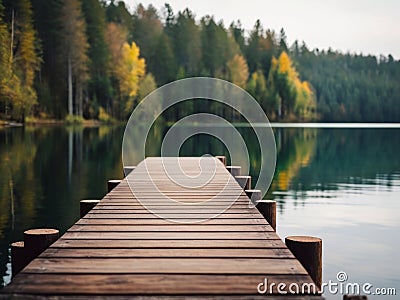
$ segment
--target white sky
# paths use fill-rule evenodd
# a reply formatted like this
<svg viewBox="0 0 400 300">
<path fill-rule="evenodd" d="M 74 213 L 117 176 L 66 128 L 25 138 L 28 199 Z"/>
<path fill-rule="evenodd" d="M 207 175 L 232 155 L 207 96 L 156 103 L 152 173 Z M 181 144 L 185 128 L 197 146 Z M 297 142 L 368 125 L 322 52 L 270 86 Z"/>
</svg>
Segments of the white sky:
<svg viewBox="0 0 400 300">
<path fill-rule="evenodd" d="M 171 5 L 175 13 L 188 7 L 196 14 L 197 19 L 207 14 L 214 15 L 216 20 L 223 20 L 227 28 L 232 21 L 240 19 L 245 30 L 251 30 L 256 20 L 260 19 L 263 27 L 273 29 L 277 32 L 284 27 L 290 45 L 294 40 L 305 41 L 310 48 L 326 49 L 330 47 L 336 50 L 378 55 L 382 54 L 387 55 L 392 54 L 396 59 L 400 59 L 400 0 L 337 0 L 333 1 L 321 0 L 230 0 L 223 1 L 215 0 L 186 1 L 181 0 L 125 0 L 126 4 L 133 10 L 139 2 L 145 5 L 152 4 L 158 9 L 162 8 L 166 2 Z"/>
</svg>

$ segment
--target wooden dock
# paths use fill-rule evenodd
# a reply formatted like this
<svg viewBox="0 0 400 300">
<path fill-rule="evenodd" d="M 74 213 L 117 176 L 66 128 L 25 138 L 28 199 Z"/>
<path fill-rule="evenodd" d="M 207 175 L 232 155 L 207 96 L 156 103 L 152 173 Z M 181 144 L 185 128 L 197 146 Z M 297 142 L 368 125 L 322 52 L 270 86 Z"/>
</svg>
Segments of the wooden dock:
<svg viewBox="0 0 400 300">
<path fill-rule="evenodd" d="M 311 278 L 256 208 L 249 208 L 249 199 L 244 192 L 229 208 L 216 216 L 225 202 L 230 202 L 229 193 L 218 198 L 218 202 L 203 203 L 204 199 L 214 198 L 223 189 L 237 192 L 240 187 L 229 173 L 221 162 L 214 158 L 204 158 L 210 165 L 216 165 L 215 173 L 210 181 L 203 186 L 195 189 L 180 186 L 165 174 L 161 158 L 147 158 L 129 176 L 140 178 L 149 173 L 154 182 L 142 181 L 141 196 L 151 199 L 156 207 L 180 222 L 172 222 L 154 215 L 146 209 L 131 191 L 126 179 L 103 198 L 97 206 L 75 224 L 60 238 L 13 279 L 12 283 L 1 291 L 0 299 L 40 299 L 50 297 L 54 299 L 82 299 L 91 298 L 108 299 L 112 297 L 119 299 L 133 298 L 146 299 L 172 298 L 253 299 L 257 298 L 280 299 L 289 297 L 277 292 L 277 284 L 312 284 Z M 179 161 L 188 176 L 195 176 L 199 171 L 199 158 L 173 158 Z M 154 184 L 168 197 L 189 204 L 189 208 L 183 209 L 178 205 L 167 205 L 152 188 Z M 257 290 L 259 283 L 264 282 L 266 277 L 269 285 L 275 284 L 271 294 L 260 295 Z M 292 295 L 288 299 L 323 299 L 320 295 Z M 192 223 L 197 220 L 202 222 Z"/>
</svg>

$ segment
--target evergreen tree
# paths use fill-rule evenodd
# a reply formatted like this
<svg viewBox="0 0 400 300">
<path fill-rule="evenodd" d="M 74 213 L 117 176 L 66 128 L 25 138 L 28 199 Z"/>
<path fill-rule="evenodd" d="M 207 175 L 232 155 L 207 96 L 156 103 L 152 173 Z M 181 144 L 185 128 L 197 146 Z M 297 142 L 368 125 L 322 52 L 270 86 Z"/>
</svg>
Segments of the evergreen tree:
<svg viewBox="0 0 400 300">
<path fill-rule="evenodd" d="M 10 29 L 10 33 L 7 32 L 7 26 L 2 26 L 2 32 L 0 39 L 3 40 L 2 45 L 8 44 L 8 50 L 3 49 L 4 56 L 2 66 L 4 72 L 4 76 L 1 84 L 3 88 L 2 96 L 5 100 L 5 110 L 10 110 L 13 118 L 23 123 L 26 115 L 30 113 L 33 106 L 36 102 L 37 96 L 34 86 L 35 75 L 40 66 L 40 58 L 38 52 L 38 45 L 36 32 L 33 27 L 31 2 L 27 0 L 18 0 L 9 4 L 9 11 L 11 11 Z"/>
<path fill-rule="evenodd" d="M 105 12 L 103 8 L 98 0 L 86 0 L 82 2 L 82 10 L 85 17 L 86 27 L 86 33 L 89 46 L 88 55 L 90 57 L 89 70 L 90 79 L 89 80 L 88 95 L 94 110 L 94 115 L 97 115 L 97 105 L 107 108 L 111 106 L 112 90 L 111 82 L 109 76 L 109 65 L 110 53 L 105 39 L 106 25 L 107 27 Z"/>
<path fill-rule="evenodd" d="M 183 12 L 179 12 L 177 17 L 176 22 L 173 26 L 172 30 L 172 34 L 174 42 L 174 53 L 175 53 L 178 65 L 182 67 L 186 75 L 187 76 L 191 76 L 198 75 L 201 68 L 201 43 L 200 32 L 199 28 L 196 24 L 194 15 L 189 9 L 185 9 Z"/>
<path fill-rule="evenodd" d="M 246 50 L 245 55 L 246 53 L 246 59 L 251 73 L 255 72 L 256 70 L 260 68 L 260 59 L 261 53 L 260 40 L 262 39 L 263 31 L 260 20 L 257 20 L 252 31 L 251 31 Z"/>
<path fill-rule="evenodd" d="M 82 15 L 80 0 L 70 0 L 64 2 L 62 21 L 63 21 L 62 32 L 64 44 L 65 62 L 67 66 L 68 96 L 68 114 L 73 115 L 74 113 L 79 116 L 83 116 L 83 90 L 88 79 L 88 67 L 89 61 L 87 53 L 89 47 L 86 35 L 86 25 Z M 75 110 L 73 108 L 75 98 Z"/>
<path fill-rule="evenodd" d="M 146 10 L 142 4 L 139 4 L 133 16 L 133 29 L 132 33 L 133 39 L 138 46 L 141 50 L 141 55 L 148 63 L 148 70 L 153 73 L 156 66 L 153 62 L 156 57 L 157 45 L 163 32 L 163 26 L 159 17 L 156 9 L 151 5 L 148 6 Z"/>
<path fill-rule="evenodd" d="M 171 82 L 175 80 L 178 72 L 177 69 L 176 59 L 170 39 L 164 31 L 161 35 L 155 48 L 154 55 L 152 59 L 152 68 L 151 70 L 155 77 L 158 86 Z"/>
<path fill-rule="evenodd" d="M 14 112 L 23 122 L 25 115 L 30 113 L 33 106 L 36 102 L 37 98 L 36 90 L 34 88 L 34 81 L 36 72 L 39 71 L 41 60 L 39 53 L 37 35 L 33 26 L 32 11 L 30 0 L 17 0 L 17 6 L 16 25 L 15 44 L 19 44 L 14 54 L 15 66 L 16 72 L 21 82 L 21 87 L 23 100 L 20 107 L 14 105 Z"/>
<path fill-rule="evenodd" d="M 10 86 L 12 74 L 11 61 L 11 56 L 12 52 L 10 48 L 10 38 L 9 34 L 8 27 L 4 20 L 4 8 L 2 4 L 2 0 L 0 0 L 0 103 L 2 110 L 0 111 L 4 113 L 7 118 L 9 106 L 9 102 L 12 96 L 12 87 Z"/>
<path fill-rule="evenodd" d="M 65 115 L 67 107 L 65 99 L 67 88 L 67 81 L 65 80 L 66 66 L 63 48 L 64 46 L 62 31 L 62 15 L 63 1 L 59 0 L 32 0 L 34 16 L 34 24 L 39 36 L 43 61 L 36 85 L 38 96 L 38 109 L 42 115 L 50 116 L 60 118 Z"/>
</svg>

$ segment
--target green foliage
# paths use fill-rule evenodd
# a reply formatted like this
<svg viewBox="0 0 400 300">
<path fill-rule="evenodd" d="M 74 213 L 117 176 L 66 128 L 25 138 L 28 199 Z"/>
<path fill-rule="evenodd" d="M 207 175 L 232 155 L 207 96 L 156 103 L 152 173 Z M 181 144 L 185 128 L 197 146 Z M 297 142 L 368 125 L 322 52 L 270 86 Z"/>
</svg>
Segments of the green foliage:
<svg viewBox="0 0 400 300">
<path fill-rule="evenodd" d="M 141 82 L 139 86 L 138 95 L 139 101 L 143 100 L 146 96 L 156 89 L 157 87 L 154 76 L 150 73 L 148 73 L 143 79 Z"/>
<path fill-rule="evenodd" d="M 170 37 L 164 32 L 160 36 L 156 46 L 153 59 L 152 58 L 153 63 L 149 65 L 149 70 L 154 74 L 156 81 L 159 86 L 173 81 L 176 79 L 177 72 L 177 66 L 176 59 L 172 45 Z"/>
<path fill-rule="evenodd" d="M 252 74 L 247 84 L 247 88 L 246 89 L 261 105 L 266 112 L 268 108 L 266 101 L 268 99 L 267 94 L 267 88 L 265 76 L 261 70 L 257 70 L 256 72 L 252 73 Z"/>
<path fill-rule="evenodd" d="M 337 122 L 400 122 L 400 87 L 399 83 L 400 77 L 400 62 L 390 57 L 382 57 L 378 59 L 374 56 L 344 54 L 330 50 L 326 51 L 310 51 L 304 43 L 297 51 L 293 50 L 293 56 L 304 78 L 311 83 L 315 89 L 317 108 L 322 120 Z"/>
<path fill-rule="evenodd" d="M 301 82 L 299 75 L 287 53 L 284 50 L 280 55 L 278 59 L 273 58 L 268 79 L 269 94 L 271 98 L 270 102 L 278 104 L 276 112 L 279 118 L 286 120 L 298 119 L 304 121 L 316 120 L 315 112 L 316 108 L 315 98 L 313 90 L 311 86 L 308 82 Z"/>
<path fill-rule="evenodd" d="M 84 118 L 80 116 L 74 115 L 67 115 L 65 119 L 65 123 L 71 125 L 79 125 L 83 123 L 84 122 Z"/>
<path fill-rule="evenodd" d="M 347 54 L 331 51 L 309 50 L 304 43 L 300 46 L 297 41 L 289 48 L 284 28 L 278 33 L 264 28 L 259 19 L 246 39 L 240 20 L 226 28 L 221 20 L 216 22 L 213 16 L 198 18 L 188 9 L 175 13 L 170 5 L 166 4 L 164 10 L 159 12 L 151 5 L 145 7 L 139 4 L 131 13 L 123 1 L 73 0 L 2 0 L 0 4 L 0 112 L 8 118 L 22 120 L 32 112 L 35 118 L 41 115 L 62 119 L 68 113 L 87 118 L 98 118 L 107 123 L 110 118 L 124 119 L 143 97 L 158 86 L 191 76 L 211 76 L 226 79 L 244 88 L 257 99 L 271 120 L 302 121 L 383 121 L 400 122 L 400 62 L 390 57 L 380 57 Z M 170 109 L 163 117 L 170 123 L 194 111 L 209 111 L 224 115 L 233 115 L 225 108 L 203 101 L 184 101 L 177 110 Z"/>
<path fill-rule="evenodd" d="M 11 14 L 10 25 L 5 24 L 3 20 L 3 7 L 0 3 L 0 68 L 1 73 L 0 78 L 0 101 L 3 101 L 4 109 L 6 115 L 10 114 L 12 118 L 20 122 L 24 122 L 25 116 L 31 113 L 32 107 L 36 104 L 37 96 L 36 91 L 33 87 L 35 74 L 39 69 L 40 63 L 39 50 L 36 41 L 37 37 L 33 25 L 31 3 L 27 0 L 18 0 L 10 4 Z"/>
<path fill-rule="evenodd" d="M 231 82 L 239 86 L 240 87 L 245 88 L 249 76 L 249 72 L 247 64 L 245 58 L 241 55 L 236 54 L 232 59 L 228 61 L 226 67 L 227 67 L 228 77 Z"/>
<path fill-rule="evenodd" d="M 172 29 L 172 37 L 174 48 L 175 57 L 176 57 L 178 65 L 184 69 L 186 76 L 191 76 L 198 75 L 201 68 L 201 45 L 200 28 L 196 24 L 194 15 L 189 9 L 185 9 L 183 12 L 179 12 Z"/>
<path fill-rule="evenodd" d="M 202 61 L 202 66 L 210 75 L 215 77 L 224 73 L 227 62 L 232 59 L 234 55 L 240 53 L 239 47 L 234 39 L 227 34 L 227 32 L 222 23 L 216 24 L 213 17 L 208 16 L 201 19 L 201 28 Z"/>
<path fill-rule="evenodd" d="M 99 106 L 98 120 L 104 123 L 114 123 L 115 121 L 115 119 L 110 116 L 103 107 Z"/>
<path fill-rule="evenodd" d="M 139 4 L 136 9 L 133 15 L 133 26 L 132 33 L 133 39 L 140 49 L 143 54 L 142 56 L 149 64 L 149 68 L 152 69 L 156 65 L 152 65 L 153 61 L 156 57 L 157 45 L 162 34 L 163 30 L 163 26 L 158 14 L 157 10 L 151 4 L 146 8 L 141 4 Z"/>
<path fill-rule="evenodd" d="M 88 68 L 89 60 L 87 53 L 89 46 L 86 34 L 86 24 L 82 16 L 81 2 L 78 0 L 70 0 L 64 2 L 62 13 L 62 26 L 64 62 L 67 66 L 67 71 L 68 85 L 68 114 L 71 115 L 75 113 L 76 115 L 83 116 L 83 91 L 89 78 Z"/>
<path fill-rule="evenodd" d="M 87 53 L 90 58 L 89 67 L 90 77 L 87 91 L 89 98 L 96 99 L 99 104 L 103 106 L 111 106 L 110 100 L 112 96 L 112 90 L 110 78 L 107 76 L 108 70 L 108 64 L 110 57 L 109 50 L 105 39 L 106 25 L 107 25 L 105 12 L 98 0 L 86 0 L 82 2 L 82 8 L 86 23 L 86 32 L 89 48 Z"/>
</svg>

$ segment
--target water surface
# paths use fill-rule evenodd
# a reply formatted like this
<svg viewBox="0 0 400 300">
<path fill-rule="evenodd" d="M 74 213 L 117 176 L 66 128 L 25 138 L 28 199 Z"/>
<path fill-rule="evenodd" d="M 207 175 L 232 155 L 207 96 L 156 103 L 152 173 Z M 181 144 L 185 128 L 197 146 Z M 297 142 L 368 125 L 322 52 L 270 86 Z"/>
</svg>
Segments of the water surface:
<svg viewBox="0 0 400 300">
<path fill-rule="evenodd" d="M 348 282 L 371 283 L 375 287 L 395 287 L 400 294 L 400 261 L 397 253 L 400 246 L 400 129 L 395 126 L 340 126 L 287 126 L 274 128 L 278 155 L 275 176 L 266 198 L 278 201 L 278 233 L 282 238 L 289 235 L 315 235 L 324 239 L 324 281 L 336 280 L 336 274 L 341 271 L 347 273 Z M 79 215 L 79 200 L 86 198 L 101 198 L 105 193 L 107 179 L 122 177 L 121 164 L 121 143 L 124 127 L 75 128 L 71 127 L 40 127 L 36 128 L 0 128 L 0 286 L 10 281 L 9 243 L 22 239 L 23 230 L 36 227 L 56 227 L 63 232 L 77 220 Z M 180 155 L 227 154 L 223 144 L 209 136 L 199 135 L 191 138 L 183 144 Z M 256 179 L 259 169 L 259 147 L 250 127 L 238 127 L 250 149 L 251 175 Z M 150 133 L 148 155 L 157 155 L 165 127 L 159 125 Z M 326 295 L 327 299 L 342 299 L 339 295 Z M 396 299 L 396 297 L 381 296 L 370 299 Z"/>
</svg>

